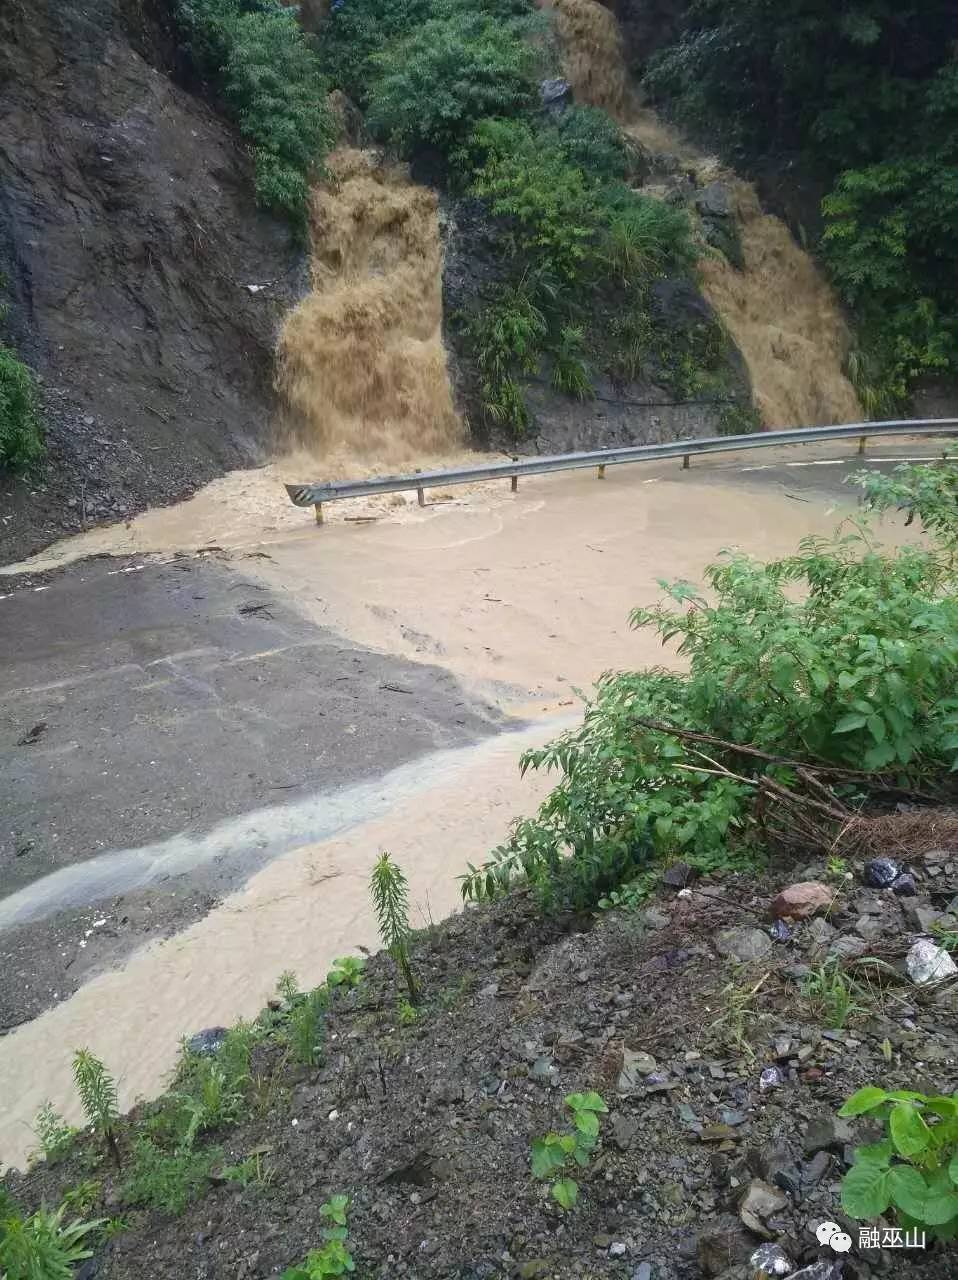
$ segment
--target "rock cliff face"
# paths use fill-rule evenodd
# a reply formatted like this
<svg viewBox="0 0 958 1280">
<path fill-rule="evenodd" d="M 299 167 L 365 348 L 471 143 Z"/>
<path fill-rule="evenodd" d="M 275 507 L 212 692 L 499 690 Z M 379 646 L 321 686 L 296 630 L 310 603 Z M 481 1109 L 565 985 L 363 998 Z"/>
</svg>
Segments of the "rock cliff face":
<svg viewBox="0 0 958 1280">
<path fill-rule="evenodd" d="M 30 484 L 0 476 L 0 559 L 9 560 L 87 522 L 178 497 L 229 467 L 255 461 L 269 432 L 273 409 L 272 358 L 279 322 L 305 284 L 304 256 L 285 225 L 256 211 L 248 157 L 230 126 L 178 78 L 176 33 L 165 0 L 6 0 L 0 7 L 0 269 L 6 278 L 7 335 L 42 378 L 48 423 L 49 458 L 42 476 Z"/>
</svg>

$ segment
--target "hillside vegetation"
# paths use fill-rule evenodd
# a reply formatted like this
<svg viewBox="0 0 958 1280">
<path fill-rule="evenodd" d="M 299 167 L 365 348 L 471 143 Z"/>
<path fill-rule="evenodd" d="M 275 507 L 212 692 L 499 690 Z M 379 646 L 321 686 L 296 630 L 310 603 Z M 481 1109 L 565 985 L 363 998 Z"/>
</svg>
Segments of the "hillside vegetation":
<svg viewBox="0 0 958 1280">
<path fill-rule="evenodd" d="M 799 170 L 822 177 L 830 190 L 823 203 L 825 225 L 819 249 L 857 321 L 860 348 L 848 369 L 867 408 L 875 415 L 901 409 L 915 380 L 925 373 L 958 375 L 958 10 L 947 0 L 891 5 L 884 0 L 799 0 L 787 10 L 763 0 L 686 0 L 684 36 L 651 60 L 645 84 L 683 123 L 745 156 L 799 156 Z"/>
</svg>

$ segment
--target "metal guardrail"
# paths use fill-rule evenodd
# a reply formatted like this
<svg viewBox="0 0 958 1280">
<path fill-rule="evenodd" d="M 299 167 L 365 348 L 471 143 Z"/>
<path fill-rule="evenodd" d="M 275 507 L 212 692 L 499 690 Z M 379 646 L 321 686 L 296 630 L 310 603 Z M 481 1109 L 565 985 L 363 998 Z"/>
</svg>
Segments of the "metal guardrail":
<svg viewBox="0 0 958 1280">
<path fill-rule="evenodd" d="M 863 455 L 868 438 L 902 435 L 958 435 L 958 418 L 875 422 L 771 431 L 745 435 L 712 437 L 547 456 L 536 456 L 450 470 L 417 472 L 410 475 L 373 477 L 362 480 L 285 486 L 292 502 L 299 507 L 315 506 L 317 523 L 323 524 L 323 504 L 330 501 L 377 494 L 416 490 L 420 506 L 425 505 L 425 489 L 433 487 L 445 487 L 477 481 L 510 479 L 513 492 L 517 489 L 519 476 L 597 467 L 598 478 L 603 478 L 608 466 L 674 457 L 683 458 L 683 468 L 689 468 L 691 456 L 850 438 L 859 440 L 858 452 Z"/>
</svg>

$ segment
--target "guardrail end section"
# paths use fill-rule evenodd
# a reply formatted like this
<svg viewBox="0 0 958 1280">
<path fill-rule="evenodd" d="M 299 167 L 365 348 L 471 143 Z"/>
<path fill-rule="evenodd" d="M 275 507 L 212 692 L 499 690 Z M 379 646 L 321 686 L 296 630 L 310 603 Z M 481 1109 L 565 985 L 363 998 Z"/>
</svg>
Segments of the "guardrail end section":
<svg viewBox="0 0 958 1280">
<path fill-rule="evenodd" d="M 313 504 L 308 497 L 308 491 L 306 486 L 286 484 L 285 488 L 292 503 L 298 506 L 305 507 Z"/>
</svg>

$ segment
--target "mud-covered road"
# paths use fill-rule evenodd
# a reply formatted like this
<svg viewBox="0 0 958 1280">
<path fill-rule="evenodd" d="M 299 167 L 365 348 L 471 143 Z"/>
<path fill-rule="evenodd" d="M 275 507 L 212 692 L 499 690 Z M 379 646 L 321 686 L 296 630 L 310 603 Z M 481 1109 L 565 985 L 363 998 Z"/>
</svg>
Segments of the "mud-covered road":
<svg viewBox="0 0 958 1280">
<path fill-rule="evenodd" d="M 859 459 L 806 450 L 681 470 L 667 463 L 610 471 L 601 486 L 587 473 L 524 481 L 517 496 L 492 485 L 440 495 L 425 510 L 384 500 L 334 508 L 323 531 L 283 502 L 279 468 L 225 477 L 192 501 L 66 542 L 0 580 L 0 935 L 0 1096 L 13 1100 L 0 1123 L 0 1162 L 21 1160 L 30 1145 L 28 1121 L 46 1096 L 70 1112 L 69 1050 L 84 1042 L 105 1056 L 122 1081 L 123 1102 L 157 1088 L 183 1034 L 257 1011 L 285 966 L 318 981 L 332 956 L 376 941 L 365 889 L 369 865 L 383 846 L 410 871 L 418 923 L 455 908 L 457 875 L 506 836 L 511 818 L 535 808 L 550 779 L 517 773 L 519 751 L 574 721 L 577 693 L 609 668 L 662 662 L 656 638 L 628 630 L 629 608 L 657 597 L 659 577 L 698 578 L 706 561 L 730 543 L 766 556 L 790 551 L 805 533 L 826 532 L 854 510 L 855 496 L 841 480 Z M 879 457 L 934 456 L 928 447 L 904 446 Z"/>
</svg>

